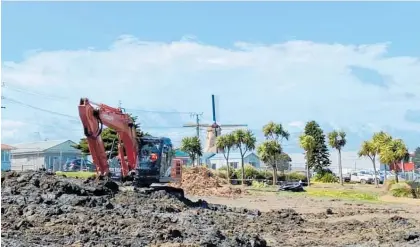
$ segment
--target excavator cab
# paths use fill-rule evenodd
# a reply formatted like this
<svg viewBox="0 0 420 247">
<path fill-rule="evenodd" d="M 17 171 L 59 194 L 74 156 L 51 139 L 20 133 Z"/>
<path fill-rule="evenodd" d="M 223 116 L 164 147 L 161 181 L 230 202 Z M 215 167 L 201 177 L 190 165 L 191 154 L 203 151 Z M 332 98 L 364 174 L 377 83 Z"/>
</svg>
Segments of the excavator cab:
<svg viewBox="0 0 420 247">
<path fill-rule="evenodd" d="M 138 165 L 136 169 L 135 184 L 136 187 L 148 187 L 156 183 L 160 184 L 178 181 L 181 179 L 182 161 L 174 158 L 173 153 L 172 143 L 170 139 L 165 137 L 154 137 L 148 136 L 146 137 L 142 137 L 139 144 Z"/>
</svg>

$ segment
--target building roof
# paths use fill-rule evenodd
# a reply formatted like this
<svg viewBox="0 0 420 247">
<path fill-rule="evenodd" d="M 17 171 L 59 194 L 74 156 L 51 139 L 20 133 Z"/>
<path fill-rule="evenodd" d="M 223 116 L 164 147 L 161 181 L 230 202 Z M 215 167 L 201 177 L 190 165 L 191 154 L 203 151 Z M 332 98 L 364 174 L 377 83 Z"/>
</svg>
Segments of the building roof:
<svg viewBox="0 0 420 247">
<path fill-rule="evenodd" d="M 15 147 L 5 144 L 1 144 L 1 150 L 10 150 L 17 149 Z"/>
<path fill-rule="evenodd" d="M 202 160 L 206 160 L 216 155 L 216 153 L 208 152 L 206 152 L 202 154 L 201 158 Z"/>
<path fill-rule="evenodd" d="M 58 145 L 71 140 L 49 140 L 47 141 L 41 141 L 28 143 L 24 143 L 14 144 L 15 150 L 13 150 L 12 154 L 23 153 L 31 153 L 42 152 Z"/>
<path fill-rule="evenodd" d="M 180 150 L 175 150 L 175 157 L 189 157 L 189 155 L 187 153 Z"/>
</svg>

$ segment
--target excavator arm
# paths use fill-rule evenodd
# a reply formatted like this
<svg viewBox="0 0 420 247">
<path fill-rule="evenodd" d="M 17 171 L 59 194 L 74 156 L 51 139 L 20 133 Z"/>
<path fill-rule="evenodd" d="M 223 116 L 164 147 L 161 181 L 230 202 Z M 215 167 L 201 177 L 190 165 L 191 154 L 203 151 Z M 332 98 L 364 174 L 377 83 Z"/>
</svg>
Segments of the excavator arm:
<svg viewBox="0 0 420 247">
<path fill-rule="evenodd" d="M 130 173 L 134 171 L 137 165 L 138 148 L 138 144 L 135 125 L 130 116 L 122 111 L 121 108 L 115 108 L 102 104 L 95 103 L 86 98 L 82 98 L 78 107 L 80 118 L 84 129 L 84 133 L 87 138 L 89 148 L 93 161 L 96 166 L 96 171 L 99 176 L 109 176 L 109 166 L 104 144 L 101 138 L 101 134 L 104 125 L 115 130 L 119 139 L 118 148 L 118 154 L 121 165 L 121 169 L 122 177 L 124 178 L 130 175 Z"/>
</svg>

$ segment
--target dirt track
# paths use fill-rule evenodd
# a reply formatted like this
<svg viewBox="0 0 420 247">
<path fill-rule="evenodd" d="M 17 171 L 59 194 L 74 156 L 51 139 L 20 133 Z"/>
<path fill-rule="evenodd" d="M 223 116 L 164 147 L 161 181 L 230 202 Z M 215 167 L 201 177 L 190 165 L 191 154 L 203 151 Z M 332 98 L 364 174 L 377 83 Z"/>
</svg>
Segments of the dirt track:
<svg viewBox="0 0 420 247">
<path fill-rule="evenodd" d="M 240 204 L 230 201 L 232 206 L 244 205 L 254 209 L 235 208 L 207 203 L 203 201 L 193 202 L 187 199 L 181 200 L 162 191 L 149 194 L 118 190 L 118 185 L 112 182 L 99 182 L 60 178 L 40 172 L 12 174 L 2 182 L 2 236 L 1 243 L 5 246 L 189 246 L 239 246 L 420 246 L 420 221 L 408 209 L 388 208 L 353 204 L 337 201 L 329 201 L 331 210 L 325 210 L 310 198 L 299 199 L 302 205 L 311 202 L 317 210 L 308 211 L 284 202 L 284 208 L 271 211 L 269 207 L 259 211 L 257 205 L 273 205 L 275 198 L 270 199 L 245 197 L 237 200 Z M 207 198 L 211 203 L 228 199 Z M 180 242 L 184 245 L 171 245 Z M 281 205 L 281 199 L 275 202 Z"/>
</svg>

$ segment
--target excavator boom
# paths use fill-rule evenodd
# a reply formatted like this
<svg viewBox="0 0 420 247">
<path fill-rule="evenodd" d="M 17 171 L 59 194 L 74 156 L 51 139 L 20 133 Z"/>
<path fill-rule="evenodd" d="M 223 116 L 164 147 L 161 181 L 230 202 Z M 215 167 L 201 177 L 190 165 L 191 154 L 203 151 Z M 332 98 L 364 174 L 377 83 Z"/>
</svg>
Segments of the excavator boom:
<svg viewBox="0 0 420 247">
<path fill-rule="evenodd" d="M 109 176 L 109 170 L 108 161 L 103 142 L 101 138 L 101 133 L 104 125 L 113 129 L 117 132 L 118 139 L 118 154 L 121 165 L 121 169 L 122 177 L 127 177 L 131 171 L 134 171 L 136 167 L 138 151 L 138 144 L 134 122 L 128 114 L 123 113 L 120 108 L 115 108 L 102 104 L 98 104 L 90 101 L 86 98 L 82 98 L 78 107 L 79 111 L 79 115 L 83 125 L 85 135 L 86 135 L 89 148 L 93 160 L 96 165 L 96 170 L 99 176 Z"/>
</svg>

